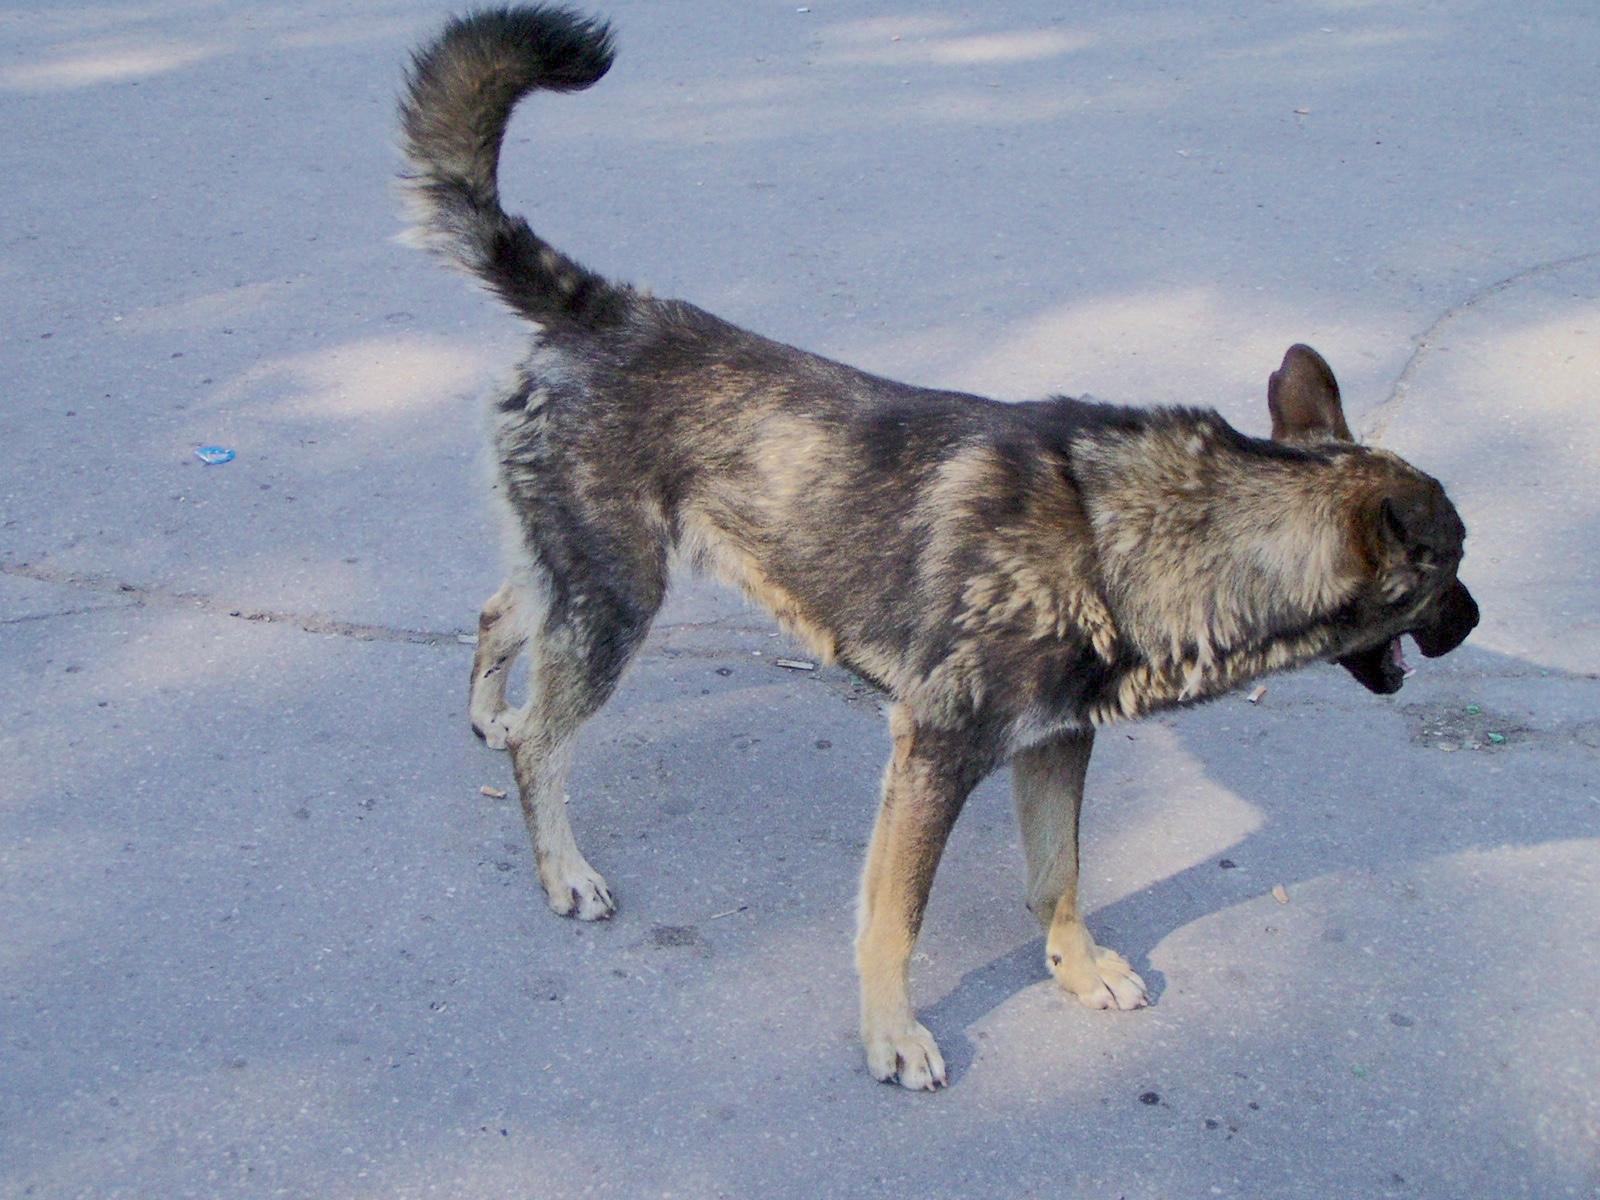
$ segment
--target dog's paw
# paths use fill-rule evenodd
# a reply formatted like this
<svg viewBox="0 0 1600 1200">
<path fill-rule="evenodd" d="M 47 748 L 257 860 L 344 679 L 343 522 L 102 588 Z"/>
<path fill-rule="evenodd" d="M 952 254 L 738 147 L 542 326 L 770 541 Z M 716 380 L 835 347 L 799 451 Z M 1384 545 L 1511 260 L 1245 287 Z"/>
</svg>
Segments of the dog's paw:
<svg viewBox="0 0 1600 1200">
<path fill-rule="evenodd" d="M 493 716 L 484 718 L 473 718 L 471 727 L 474 734 L 492 750 L 506 750 L 508 743 L 508 736 L 514 714 L 512 710 L 506 709 Z"/>
<path fill-rule="evenodd" d="M 608 919 L 615 913 L 617 906 L 603 877 L 585 864 L 580 870 L 573 870 L 558 876 L 553 873 L 543 880 L 550 906 L 555 913 L 584 921 L 596 921 Z"/>
<path fill-rule="evenodd" d="M 1117 952 L 1095 945 L 1091 942 L 1085 955 L 1071 961 L 1056 953 L 1050 955 L 1051 969 L 1061 986 L 1075 995 L 1081 1004 L 1092 1009 L 1132 1010 L 1148 1005 L 1148 990 L 1143 980 Z"/>
<path fill-rule="evenodd" d="M 945 1085 L 947 1078 L 945 1063 L 932 1036 L 924 1026 L 914 1020 L 895 1030 L 867 1032 L 863 1036 L 869 1071 L 879 1082 L 896 1082 L 910 1090 L 934 1090 Z"/>
</svg>

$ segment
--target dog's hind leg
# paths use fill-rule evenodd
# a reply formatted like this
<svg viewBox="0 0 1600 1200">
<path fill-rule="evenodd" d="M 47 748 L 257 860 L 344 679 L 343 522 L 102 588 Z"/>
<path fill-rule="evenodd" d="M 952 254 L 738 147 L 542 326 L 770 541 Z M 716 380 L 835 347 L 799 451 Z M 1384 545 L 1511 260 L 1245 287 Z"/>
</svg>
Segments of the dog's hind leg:
<svg viewBox="0 0 1600 1200">
<path fill-rule="evenodd" d="M 546 613 L 540 625 L 530 631 L 526 648 L 530 661 L 529 701 L 512 715 L 508 738 L 522 808 L 534 845 L 540 876 L 552 909 L 558 914 L 593 921 L 611 916 L 616 907 L 606 882 L 578 850 L 566 809 L 565 785 L 579 728 L 610 697 L 626 666 L 642 642 L 661 600 L 665 584 L 651 587 L 644 597 L 586 596 L 581 603 L 569 603 L 565 619 Z"/>
<path fill-rule="evenodd" d="M 1146 986 L 1122 956 L 1095 943 L 1078 911 L 1078 828 L 1085 778 L 1093 743 L 1093 731 L 1069 734 L 1016 755 L 1012 760 L 1013 788 L 1028 868 L 1027 906 L 1045 929 L 1047 961 L 1057 981 L 1089 1008 L 1131 1010 L 1147 1004 Z"/>
<path fill-rule="evenodd" d="M 957 737 L 919 729 L 903 705 L 895 708 L 889 718 L 895 746 L 884 780 L 883 796 L 863 873 L 859 900 L 856 954 L 861 987 L 861 1032 L 870 1073 L 881 1082 L 895 1080 L 910 1090 L 932 1090 L 946 1083 L 946 1065 L 930 1032 L 914 1018 L 909 996 L 909 964 L 944 843 L 977 776 L 966 743 Z"/>
<path fill-rule="evenodd" d="M 526 633 L 519 619 L 515 586 L 508 580 L 485 604 L 479 616 L 477 646 L 474 658 L 470 685 L 469 716 L 473 732 L 492 749 L 506 749 L 509 730 L 517 715 L 506 706 L 506 690 L 509 671 L 524 645 Z"/>
</svg>

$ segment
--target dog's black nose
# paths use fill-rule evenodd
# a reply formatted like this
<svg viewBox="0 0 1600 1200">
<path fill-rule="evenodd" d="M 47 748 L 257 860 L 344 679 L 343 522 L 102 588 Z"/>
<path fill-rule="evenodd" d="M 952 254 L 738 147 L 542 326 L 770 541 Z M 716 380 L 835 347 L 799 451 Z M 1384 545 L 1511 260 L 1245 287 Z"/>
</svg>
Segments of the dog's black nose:
<svg viewBox="0 0 1600 1200">
<path fill-rule="evenodd" d="M 1479 608 L 1468 589 L 1457 579 L 1439 597 L 1428 616 L 1427 623 L 1411 631 L 1413 637 L 1424 656 L 1432 658 L 1448 653 L 1460 645 L 1477 625 L 1480 619 Z"/>
</svg>

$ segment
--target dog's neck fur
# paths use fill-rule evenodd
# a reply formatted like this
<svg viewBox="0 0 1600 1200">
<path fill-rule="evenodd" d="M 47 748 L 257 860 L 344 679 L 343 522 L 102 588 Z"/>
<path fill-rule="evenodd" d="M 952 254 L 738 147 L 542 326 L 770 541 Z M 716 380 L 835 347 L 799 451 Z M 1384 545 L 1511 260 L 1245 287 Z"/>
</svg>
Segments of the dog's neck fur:
<svg viewBox="0 0 1600 1200">
<path fill-rule="evenodd" d="M 1364 580 L 1359 554 L 1350 542 L 1348 514 L 1338 510 L 1340 492 L 1312 471 L 1244 442 L 1214 414 L 1164 410 L 1138 430 L 1091 435 L 1073 444 L 1072 466 L 1094 534 L 1101 583 L 1124 647 L 1096 721 L 1135 716 L 1164 705 L 1215 696 L 1253 677 L 1325 656 L 1337 646 L 1336 615 L 1355 598 Z"/>
</svg>

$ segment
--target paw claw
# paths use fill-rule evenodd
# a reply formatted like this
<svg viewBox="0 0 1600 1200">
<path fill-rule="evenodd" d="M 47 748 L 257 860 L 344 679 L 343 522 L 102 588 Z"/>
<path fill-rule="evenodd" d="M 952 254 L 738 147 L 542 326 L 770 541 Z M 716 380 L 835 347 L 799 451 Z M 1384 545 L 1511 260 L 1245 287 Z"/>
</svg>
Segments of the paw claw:
<svg viewBox="0 0 1600 1200">
<path fill-rule="evenodd" d="M 1064 963 L 1061 955 L 1051 954 L 1050 959 L 1053 973 L 1063 988 L 1075 995 L 1081 1004 L 1090 1009 L 1129 1011 L 1147 1006 L 1149 1002 L 1147 985 L 1118 952 L 1091 944 L 1088 955 L 1078 961 Z"/>
<path fill-rule="evenodd" d="M 603 878 L 596 874 L 586 873 L 576 878 L 561 880 L 553 886 L 547 884 L 547 894 L 551 909 L 559 915 L 590 922 L 609 919 L 616 912 L 617 906 Z"/>
</svg>

